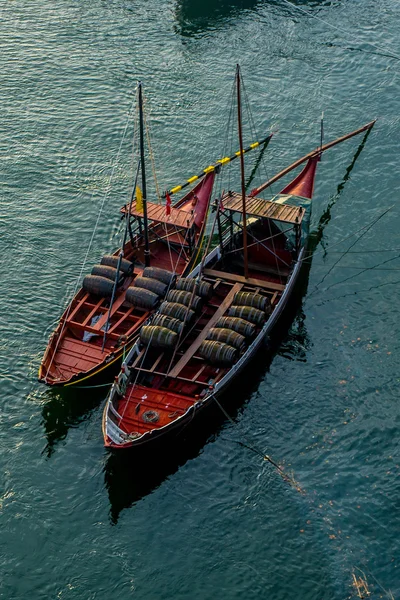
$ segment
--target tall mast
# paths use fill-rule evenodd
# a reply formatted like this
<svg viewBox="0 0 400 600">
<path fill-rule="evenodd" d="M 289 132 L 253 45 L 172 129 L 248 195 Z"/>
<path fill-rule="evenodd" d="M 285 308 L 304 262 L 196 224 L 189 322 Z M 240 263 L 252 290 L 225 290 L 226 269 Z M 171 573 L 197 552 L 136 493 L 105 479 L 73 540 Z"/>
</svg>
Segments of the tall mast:
<svg viewBox="0 0 400 600">
<path fill-rule="evenodd" d="M 144 134 L 143 111 L 142 84 L 143 83 L 139 82 L 139 113 L 140 135 L 140 154 L 142 182 L 143 209 L 144 223 L 144 235 L 145 247 L 144 251 L 145 265 L 146 267 L 150 266 L 150 257 L 148 233 L 147 203 L 146 181 L 144 147 Z"/>
<path fill-rule="evenodd" d="M 237 94 L 238 122 L 239 146 L 240 154 L 241 176 L 242 205 L 243 223 L 243 239 L 244 261 L 244 277 L 248 279 L 248 259 L 247 236 L 247 228 L 246 205 L 245 180 L 244 169 L 244 163 L 243 142 L 242 133 L 241 110 L 240 78 L 240 68 L 237 63 L 236 72 Z"/>
</svg>

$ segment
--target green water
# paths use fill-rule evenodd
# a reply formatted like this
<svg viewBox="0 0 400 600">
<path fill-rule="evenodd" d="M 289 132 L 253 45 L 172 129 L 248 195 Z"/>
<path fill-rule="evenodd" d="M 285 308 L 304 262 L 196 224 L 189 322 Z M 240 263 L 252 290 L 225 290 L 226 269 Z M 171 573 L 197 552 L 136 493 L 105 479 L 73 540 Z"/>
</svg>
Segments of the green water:
<svg viewBox="0 0 400 600">
<path fill-rule="evenodd" d="M 296 2 L 297 7 L 348 32 L 344 34 L 278 0 L 137 1 L 4 0 L 1 6 L 0 69 L 1 236 L 0 357 L 1 383 L 0 484 L 0 597 L 8 600 L 137 598 L 156 599 L 338 599 L 351 597 L 351 568 L 363 569 L 375 599 L 384 593 L 375 580 L 399 597 L 399 349 L 398 334 L 400 273 L 398 152 L 399 132 L 399 61 L 367 44 L 368 40 L 399 55 L 400 6 L 395 0 Z M 37 385 L 36 374 L 48 336 L 74 289 L 102 201 L 104 207 L 87 260 L 88 266 L 120 242 L 118 210 L 127 197 L 131 178 L 129 129 L 123 139 L 137 79 L 143 79 L 151 111 L 149 118 L 161 188 L 177 185 L 222 154 L 229 98 L 236 61 L 240 62 L 260 138 L 271 129 L 278 132 L 266 152 L 265 178 L 318 145 L 320 113 L 324 111 L 326 141 L 378 117 L 378 122 L 357 158 L 360 138 L 328 152 L 318 168 L 312 227 L 316 252 L 310 269 L 305 271 L 302 291 L 274 339 L 229 394 L 224 405 L 236 422 L 234 426 L 216 410 L 196 429 L 190 430 L 162 455 L 115 458 L 103 449 L 101 429 L 104 390 L 59 393 Z M 246 439 L 291 470 L 306 494 L 295 491 L 257 454 L 237 443 Z M 373 222 L 387 207 L 393 207 L 361 239 L 337 265 L 329 270 L 356 238 L 339 241 Z M 377 269 L 360 270 L 394 259 Z"/>
</svg>

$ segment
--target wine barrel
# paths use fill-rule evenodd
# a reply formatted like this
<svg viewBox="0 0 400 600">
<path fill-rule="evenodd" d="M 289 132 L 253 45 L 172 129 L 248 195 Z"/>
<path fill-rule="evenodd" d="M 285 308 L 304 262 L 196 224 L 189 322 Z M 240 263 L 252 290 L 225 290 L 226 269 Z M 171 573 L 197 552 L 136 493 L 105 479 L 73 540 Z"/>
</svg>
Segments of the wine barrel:
<svg viewBox="0 0 400 600">
<path fill-rule="evenodd" d="M 160 297 L 164 297 L 167 290 L 167 285 L 156 279 L 151 278 L 147 277 L 137 276 L 134 281 L 133 286 L 136 287 L 148 290 L 156 294 Z"/>
<path fill-rule="evenodd" d="M 173 349 L 177 342 L 178 338 L 178 334 L 175 332 L 165 327 L 151 325 L 147 325 L 142 327 L 140 331 L 140 339 L 143 344 L 151 347 L 156 348 Z"/>
<path fill-rule="evenodd" d="M 119 259 L 119 255 L 106 255 L 101 258 L 101 264 L 104 265 L 116 268 L 118 264 Z M 134 268 L 134 263 L 126 259 L 122 258 L 119 270 L 123 272 L 126 275 L 132 275 Z"/>
<path fill-rule="evenodd" d="M 199 346 L 198 354 L 208 362 L 214 364 L 224 366 L 231 366 L 236 360 L 238 353 L 237 349 L 222 342 L 206 340 Z"/>
<path fill-rule="evenodd" d="M 104 277 L 113 281 L 115 281 L 117 274 L 117 269 L 113 267 L 99 264 L 93 266 L 91 273 L 92 275 L 96 275 Z M 121 285 L 123 281 L 124 275 L 120 270 L 118 275 L 118 285 Z"/>
<path fill-rule="evenodd" d="M 241 318 L 259 326 L 263 325 L 266 317 L 264 312 L 255 308 L 248 306 L 238 306 L 232 305 L 228 311 L 228 316 L 237 317 Z"/>
<path fill-rule="evenodd" d="M 170 316 L 165 315 L 161 314 L 156 314 L 152 320 L 151 324 L 155 326 L 159 326 L 167 328 L 179 334 L 183 331 L 183 321 L 177 319 Z"/>
<path fill-rule="evenodd" d="M 141 288 L 132 286 L 127 289 L 126 294 L 126 301 L 135 306 L 149 310 L 155 309 L 159 301 L 159 297 L 154 293 L 148 290 Z"/>
<path fill-rule="evenodd" d="M 84 279 L 82 284 L 82 288 L 87 292 L 94 295 L 106 298 L 111 298 L 114 286 L 114 282 L 108 278 L 96 275 L 87 275 Z"/>
<path fill-rule="evenodd" d="M 223 342 L 239 350 L 243 349 L 246 341 L 244 336 L 236 332 L 229 329 L 223 328 L 211 328 L 207 335 L 207 340 Z"/>
<path fill-rule="evenodd" d="M 186 306 L 190 306 L 190 308 L 196 312 L 200 310 L 203 304 L 202 300 L 199 296 L 195 295 L 190 292 L 178 290 L 169 290 L 166 300 L 169 302 L 175 302 L 180 304 L 184 304 Z"/>
<path fill-rule="evenodd" d="M 197 295 L 206 300 L 208 300 L 211 298 L 213 291 L 213 287 L 210 283 L 203 281 L 198 282 L 196 278 L 180 278 L 176 284 L 176 289 L 179 290 L 191 292 L 195 289 Z"/>
<path fill-rule="evenodd" d="M 248 338 L 254 337 L 255 331 L 255 326 L 250 322 L 240 318 L 234 317 L 221 317 L 217 322 L 215 326 L 217 328 L 226 328 L 236 332 Z"/>
<path fill-rule="evenodd" d="M 159 280 L 160 281 L 170 287 L 174 286 L 176 279 L 176 274 L 170 271 L 163 269 L 155 267 L 146 267 L 143 271 L 143 277 L 147 277 Z"/>
<path fill-rule="evenodd" d="M 159 311 L 161 314 L 173 317 L 183 322 L 186 318 L 186 322 L 189 323 L 193 319 L 194 315 L 194 311 L 188 309 L 185 305 L 173 302 L 168 302 L 164 301 L 161 305 Z"/>
<path fill-rule="evenodd" d="M 245 306 L 249 306 L 264 311 L 266 311 L 269 306 L 269 299 L 266 297 L 259 294 L 248 292 L 237 292 L 234 297 L 233 302 L 234 305 Z"/>
</svg>

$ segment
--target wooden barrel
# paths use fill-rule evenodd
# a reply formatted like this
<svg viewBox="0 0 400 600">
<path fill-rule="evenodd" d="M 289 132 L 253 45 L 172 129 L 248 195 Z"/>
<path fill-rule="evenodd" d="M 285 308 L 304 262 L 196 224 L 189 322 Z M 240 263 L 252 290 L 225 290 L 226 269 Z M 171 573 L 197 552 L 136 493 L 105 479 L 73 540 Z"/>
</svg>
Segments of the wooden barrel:
<svg viewBox="0 0 400 600">
<path fill-rule="evenodd" d="M 143 277 L 147 277 L 159 280 L 160 281 L 170 287 L 174 287 L 176 279 L 176 274 L 170 271 L 156 267 L 146 267 L 143 271 Z"/>
<path fill-rule="evenodd" d="M 264 324 L 266 316 L 265 317 L 265 312 L 249 306 L 238 306 L 232 305 L 228 311 L 228 316 L 237 317 L 241 318 L 250 322 L 256 325 L 261 326 Z"/>
<path fill-rule="evenodd" d="M 269 299 L 266 297 L 259 294 L 248 292 L 237 292 L 234 297 L 233 304 L 241 306 L 249 306 L 264 311 L 266 311 L 269 306 Z"/>
<path fill-rule="evenodd" d="M 210 283 L 203 281 L 198 282 L 196 278 L 180 278 L 176 284 L 176 289 L 179 290 L 191 292 L 195 289 L 197 295 L 206 300 L 208 300 L 211 298 L 213 291 L 213 287 Z"/>
<path fill-rule="evenodd" d="M 165 315 L 161 314 L 156 314 L 152 320 L 151 324 L 155 326 L 159 326 L 167 328 L 179 334 L 183 331 L 183 321 L 177 319 L 170 316 Z"/>
<path fill-rule="evenodd" d="M 250 322 L 240 318 L 234 317 L 221 317 L 217 322 L 215 326 L 217 328 L 226 328 L 234 331 L 246 337 L 247 338 L 252 338 L 255 334 L 255 326 Z"/>
<path fill-rule="evenodd" d="M 202 299 L 198 296 L 194 295 L 190 292 L 179 290 L 169 290 L 166 300 L 169 302 L 175 302 L 186 306 L 190 306 L 190 308 L 196 312 L 202 309 L 201 308 L 203 303 Z"/>
<path fill-rule="evenodd" d="M 165 327 L 151 325 L 147 325 L 142 327 L 140 331 L 140 340 L 144 345 L 156 348 L 173 349 L 177 342 L 178 338 L 178 334 L 175 332 Z"/>
<path fill-rule="evenodd" d="M 116 268 L 118 264 L 119 257 L 114 255 L 104 255 L 100 261 L 102 265 L 104 265 Z M 132 275 L 134 268 L 134 264 L 126 259 L 121 259 L 120 270 L 126 275 Z"/>
<path fill-rule="evenodd" d="M 82 288 L 87 292 L 94 295 L 106 298 L 111 298 L 114 286 L 114 282 L 108 278 L 96 275 L 87 275 L 84 279 L 82 284 Z"/>
<path fill-rule="evenodd" d="M 117 269 L 113 267 L 99 264 L 93 266 L 91 273 L 93 275 L 98 275 L 109 279 L 115 281 L 117 274 Z M 123 282 L 124 274 L 119 270 L 118 285 L 119 285 Z"/>
<path fill-rule="evenodd" d="M 224 366 L 232 366 L 236 359 L 238 354 L 237 349 L 222 342 L 206 340 L 199 346 L 198 354 L 208 362 L 214 364 Z"/>
<path fill-rule="evenodd" d="M 134 281 L 133 285 L 136 287 L 148 290 L 156 294 L 160 297 L 164 297 L 166 293 L 167 289 L 167 285 L 156 279 L 151 278 L 147 277 L 137 276 Z"/>
<path fill-rule="evenodd" d="M 159 301 L 159 297 L 154 293 L 148 290 L 141 288 L 132 286 L 127 289 L 126 294 L 126 301 L 135 306 L 149 310 L 155 309 Z"/>
<path fill-rule="evenodd" d="M 186 318 L 186 322 L 189 323 L 193 319 L 194 315 L 194 311 L 188 309 L 185 305 L 173 302 L 164 301 L 161 305 L 159 311 L 161 314 L 173 317 L 183 322 Z"/>
<path fill-rule="evenodd" d="M 209 340 L 223 342 L 239 350 L 243 349 L 246 341 L 244 336 L 236 332 L 229 329 L 223 328 L 211 328 L 208 333 L 206 339 Z"/>
</svg>

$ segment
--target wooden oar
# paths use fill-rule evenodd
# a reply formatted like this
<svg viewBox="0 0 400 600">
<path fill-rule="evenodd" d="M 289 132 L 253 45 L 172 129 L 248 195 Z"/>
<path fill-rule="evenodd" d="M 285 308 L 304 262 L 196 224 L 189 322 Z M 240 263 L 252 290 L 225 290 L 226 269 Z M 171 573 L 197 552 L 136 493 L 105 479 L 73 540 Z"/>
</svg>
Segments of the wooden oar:
<svg viewBox="0 0 400 600">
<path fill-rule="evenodd" d="M 288 167 L 254 190 L 250 194 L 250 196 L 255 196 L 268 187 L 303 163 L 312 158 L 321 154 L 330 148 L 348 139 L 372 128 L 376 121 L 375 119 L 362 127 L 337 139 L 317 148 L 296 161 Z"/>
</svg>

